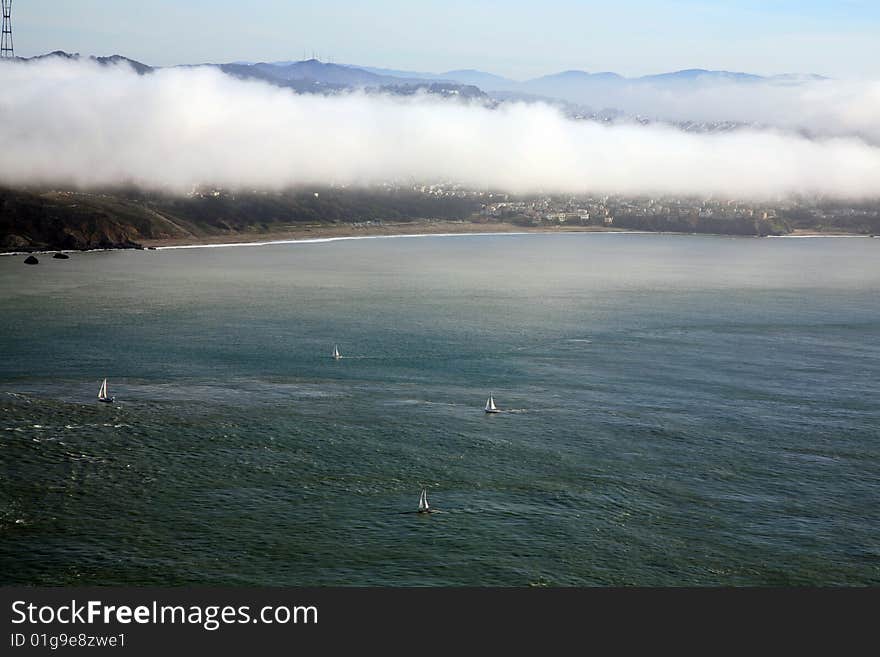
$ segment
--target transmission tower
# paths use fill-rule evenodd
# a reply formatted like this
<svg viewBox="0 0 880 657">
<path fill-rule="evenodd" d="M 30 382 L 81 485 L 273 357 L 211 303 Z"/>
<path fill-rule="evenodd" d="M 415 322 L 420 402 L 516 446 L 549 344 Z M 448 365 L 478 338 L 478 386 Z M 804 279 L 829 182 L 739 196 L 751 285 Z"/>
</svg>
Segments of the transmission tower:
<svg viewBox="0 0 880 657">
<path fill-rule="evenodd" d="M 0 0 L 2 4 L 2 39 L 0 39 L 0 58 L 14 58 L 14 52 L 12 34 L 11 12 L 12 0 Z"/>
</svg>

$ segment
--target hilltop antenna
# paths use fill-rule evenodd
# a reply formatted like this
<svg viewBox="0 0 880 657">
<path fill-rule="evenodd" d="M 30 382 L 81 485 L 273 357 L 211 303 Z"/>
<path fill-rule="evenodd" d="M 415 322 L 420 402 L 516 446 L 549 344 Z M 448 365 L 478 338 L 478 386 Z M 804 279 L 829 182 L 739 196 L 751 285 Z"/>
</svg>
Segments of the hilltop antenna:
<svg viewBox="0 0 880 657">
<path fill-rule="evenodd" d="M 0 58 L 14 58 L 14 52 L 12 35 L 11 12 L 12 0 L 0 0 L 2 3 L 2 39 L 0 39 Z"/>
</svg>

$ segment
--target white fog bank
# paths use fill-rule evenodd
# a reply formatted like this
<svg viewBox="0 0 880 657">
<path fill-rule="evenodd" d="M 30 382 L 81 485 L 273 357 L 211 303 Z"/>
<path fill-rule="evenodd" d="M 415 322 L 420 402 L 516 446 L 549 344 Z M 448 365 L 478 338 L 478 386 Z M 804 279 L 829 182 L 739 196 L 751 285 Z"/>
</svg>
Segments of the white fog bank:
<svg viewBox="0 0 880 657">
<path fill-rule="evenodd" d="M 329 96 L 301 95 L 260 82 L 240 81 L 209 68 L 163 69 L 140 77 L 126 66 L 101 67 L 95 63 L 47 60 L 25 64 L 0 63 L 0 82 L 5 90 L 0 105 L 0 185 L 69 185 L 86 188 L 122 183 L 185 192 L 198 183 L 245 189 L 274 189 L 300 184 L 372 184 L 392 180 L 429 182 L 453 180 L 475 187 L 520 192 L 538 191 L 640 194 L 717 195 L 741 198 L 763 198 L 800 194 L 855 199 L 880 197 L 880 149 L 863 137 L 827 126 L 832 137 L 808 138 L 786 129 L 744 129 L 722 134 L 692 134 L 661 125 L 609 125 L 571 120 L 545 104 L 505 103 L 495 110 L 426 96 L 394 97 L 354 93 Z M 867 109 L 853 106 L 846 115 L 862 118 Z M 811 118 L 821 113 L 818 107 L 803 108 Z"/>
</svg>

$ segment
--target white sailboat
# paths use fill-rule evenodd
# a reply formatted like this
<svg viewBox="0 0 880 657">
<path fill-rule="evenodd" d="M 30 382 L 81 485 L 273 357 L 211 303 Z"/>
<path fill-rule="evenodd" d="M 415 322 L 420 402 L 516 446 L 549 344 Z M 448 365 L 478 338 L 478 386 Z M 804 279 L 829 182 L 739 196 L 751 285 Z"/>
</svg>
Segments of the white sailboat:
<svg viewBox="0 0 880 657">
<path fill-rule="evenodd" d="M 107 403 L 112 403 L 116 398 L 109 396 L 108 391 L 107 380 L 105 377 L 100 388 L 97 396 L 99 401 Z"/>
<path fill-rule="evenodd" d="M 427 489 L 423 488 L 420 495 L 419 501 L 418 512 L 421 513 L 430 513 L 431 511 L 427 499 Z"/>
<path fill-rule="evenodd" d="M 496 406 L 491 392 L 488 398 L 484 409 L 486 413 L 499 413 L 500 411 Z"/>
<path fill-rule="evenodd" d="M 342 358 L 338 348 L 338 345 L 334 345 L 333 354 L 332 352 L 332 357 L 337 360 Z"/>
</svg>

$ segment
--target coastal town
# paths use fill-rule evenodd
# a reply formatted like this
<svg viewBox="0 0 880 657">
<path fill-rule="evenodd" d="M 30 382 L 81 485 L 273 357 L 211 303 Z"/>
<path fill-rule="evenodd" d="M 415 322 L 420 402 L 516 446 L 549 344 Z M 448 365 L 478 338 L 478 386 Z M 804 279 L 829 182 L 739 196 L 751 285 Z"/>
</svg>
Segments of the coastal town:
<svg viewBox="0 0 880 657">
<path fill-rule="evenodd" d="M 872 224 L 880 220 L 880 204 L 873 202 L 860 203 L 789 197 L 760 201 L 712 196 L 694 197 L 664 195 L 650 196 L 635 196 L 604 194 L 564 194 L 550 193 L 516 194 L 487 190 L 478 190 L 456 182 L 429 184 L 386 182 L 364 188 L 380 194 L 398 196 L 405 195 L 464 204 L 472 210 L 471 220 L 507 222 L 526 225 L 613 226 L 635 219 L 661 218 L 683 220 L 756 220 L 770 223 L 786 220 L 819 223 L 847 222 Z M 242 195 L 269 196 L 285 193 L 266 190 L 235 191 L 216 187 L 194 186 L 188 196 L 195 199 L 224 198 L 232 200 Z M 342 195 L 358 188 L 346 185 L 334 185 L 318 190 L 298 190 L 301 195 L 319 200 L 322 195 Z M 355 221 L 381 222 L 379 216 Z"/>
<path fill-rule="evenodd" d="M 861 233 L 880 233 L 880 204 L 873 202 L 864 203 L 828 201 L 818 198 L 782 198 L 760 201 L 722 197 L 638 196 L 599 194 L 538 194 L 519 195 L 487 190 L 475 190 L 458 183 L 407 186 L 385 183 L 381 187 L 390 193 L 412 192 L 429 197 L 472 201 L 477 209 L 471 219 L 478 221 L 492 221 L 533 226 L 599 226 L 651 230 L 663 229 L 663 224 L 690 225 L 699 233 L 699 225 L 710 227 L 706 232 L 726 233 L 729 226 L 736 234 L 749 225 L 756 225 L 759 233 L 781 234 L 804 228 Z"/>
</svg>

